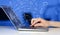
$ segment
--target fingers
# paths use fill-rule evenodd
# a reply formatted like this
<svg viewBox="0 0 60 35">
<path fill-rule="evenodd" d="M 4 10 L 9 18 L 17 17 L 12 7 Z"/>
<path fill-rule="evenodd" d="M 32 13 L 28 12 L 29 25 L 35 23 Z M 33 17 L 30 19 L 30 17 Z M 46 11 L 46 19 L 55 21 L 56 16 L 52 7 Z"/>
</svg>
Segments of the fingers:
<svg viewBox="0 0 60 35">
<path fill-rule="evenodd" d="M 45 26 L 42 24 L 38 23 L 34 25 L 34 27 Z"/>
<path fill-rule="evenodd" d="M 32 19 L 31 21 L 31 25 L 33 25 L 35 20 L 37 19 Z"/>
<path fill-rule="evenodd" d="M 44 20 L 40 18 L 35 18 L 31 20 L 31 26 L 36 25 L 34 24 L 39 23 Z"/>
<path fill-rule="evenodd" d="M 31 26 L 35 24 L 36 19 L 35 18 L 31 20 Z"/>
<path fill-rule="evenodd" d="M 37 20 L 35 21 L 30 25 L 33 26 L 38 23 L 41 23 L 40 20 Z"/>
</svg>

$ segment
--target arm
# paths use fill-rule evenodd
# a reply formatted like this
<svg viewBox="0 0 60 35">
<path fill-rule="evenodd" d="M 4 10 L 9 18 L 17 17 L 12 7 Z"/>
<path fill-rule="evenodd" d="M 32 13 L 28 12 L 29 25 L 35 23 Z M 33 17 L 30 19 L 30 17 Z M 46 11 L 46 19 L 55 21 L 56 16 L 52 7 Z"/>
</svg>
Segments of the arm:
<svg viewBox="0 0 60 35">
<path fill-rule="evenodd" d="M 48 21 L 50 26 L 60 27 L 60 22 L 54 21 Z"/>
</svg>

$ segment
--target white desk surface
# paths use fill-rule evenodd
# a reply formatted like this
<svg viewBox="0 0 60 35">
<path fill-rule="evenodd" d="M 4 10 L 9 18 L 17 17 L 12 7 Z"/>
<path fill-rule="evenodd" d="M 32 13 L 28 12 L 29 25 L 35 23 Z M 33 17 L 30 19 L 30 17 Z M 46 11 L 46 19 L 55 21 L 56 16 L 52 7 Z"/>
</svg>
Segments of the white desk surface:
<svg viewBox="0 0 60 35">
<path fill-rule="evenodd" d="M 48 32 L 31 32 L 27 31 L 29 32 L 23 31 L 18 31 L 13 28 L 9 26 L 0 26 L 0 35 L 60 35 L 60 28 L 50 28 Z"/>
</svg>

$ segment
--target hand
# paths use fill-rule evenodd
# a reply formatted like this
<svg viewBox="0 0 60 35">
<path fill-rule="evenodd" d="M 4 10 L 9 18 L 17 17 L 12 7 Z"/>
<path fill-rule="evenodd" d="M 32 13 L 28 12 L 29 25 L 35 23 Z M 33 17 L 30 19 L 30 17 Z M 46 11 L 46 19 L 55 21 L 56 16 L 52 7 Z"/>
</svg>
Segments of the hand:
<svg viewBox="0 0 60 35">
<path fill-rule="evenodd" d="M 31 20 L 31 26 L 38 27 L 42 26 L 43 27 L 48 27 L 49 26 L 49 22 L 48 21 L 41 18 L 35 18 Z"/>
</svg>

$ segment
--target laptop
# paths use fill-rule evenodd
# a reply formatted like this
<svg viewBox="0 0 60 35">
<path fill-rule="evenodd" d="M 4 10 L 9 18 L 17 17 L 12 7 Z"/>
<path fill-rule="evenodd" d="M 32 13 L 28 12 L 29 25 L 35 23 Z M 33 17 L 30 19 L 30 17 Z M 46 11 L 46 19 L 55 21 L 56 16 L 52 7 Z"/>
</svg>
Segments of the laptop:
<svg viewBox="0 0 60 35">
<path fill-rule="evenodd" d="M 30 27 L 32 26 L 27 27 L 21 22 L 11 7 L 5 6 L 0 6 L 3 10 L 12 23 L 17 30 L 20 31 L 35 31 L 44 32 L 48 31 L 48 28 L 40 27 Z"/>
</svg>

